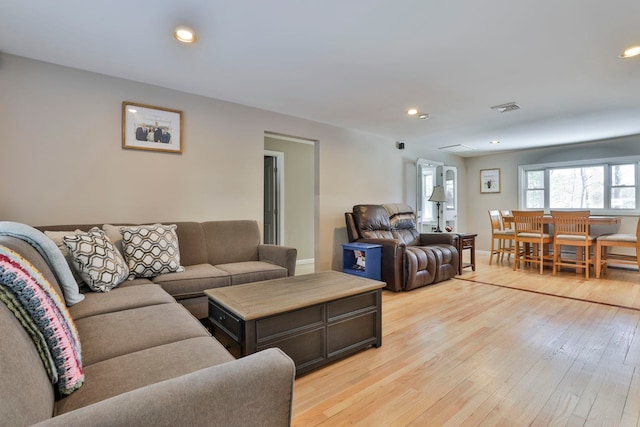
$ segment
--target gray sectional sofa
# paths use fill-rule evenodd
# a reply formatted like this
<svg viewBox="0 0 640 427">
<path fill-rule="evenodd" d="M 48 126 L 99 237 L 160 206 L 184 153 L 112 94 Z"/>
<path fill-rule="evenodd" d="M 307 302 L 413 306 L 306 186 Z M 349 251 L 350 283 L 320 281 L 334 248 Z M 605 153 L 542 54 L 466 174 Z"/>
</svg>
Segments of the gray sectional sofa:
<svg viewBox="0 0 640 427">
<path fill-rule="evenodd" d="M 260 232 L 257 222 L 249 220 L 230 220 L 225 221 L 191 222 L 162 222 L 166 224 L 175 224 L 179 244 L 181 264 L 185 267 L 185 271 L 165 274 L 149 279 L 136 279 L 135 283 L 156 283 L 188 309 L 196 318 L 203 319 L 207 317 L 207 299 L 203 290 L 295 275 L 297 252 L 295 248 L 276 245 L 260 244 Z M 102 224 L 80 224 L 41 226 L 35 227 L 42 231 L 72 231 L 78 229 L 86 231 L 94 227 L 103 228 L 118 248 L 117 226 L 106 227 Z"/>
<path fill-rule="evenodd" d="M 252 221 L 223 221 L 204 223 L 178 223 L 181 253 L 187 270 L 172 277 L 126 281 L 107 293 L 86 292 L 82 301 L 66 308 L 76 327 L 81 349 L 83 384 L 69 395 L 61 394 L 52 381 L 33 338 L 15 314 L 0 300 L 0 391 L 0 426 L 248 426 L 290 426 L 295 366 L 290 358 L 278 349 L 270 349 L 236 360 L 176 298 L 187 301 L 186 307 L 197 314 L 203 311 L 201 293 L 203 289 L 292 274 L 295 263 L 295 250 L 260 245 Z M 50 265 L 32 243 L 15 236 L 0 235 L 0 248 L 16 253 L 36 269 L 59 295 L 63 292 Z M 89 224 L 39 228 L 50 230 L 89 229 Z"/>
</svg>

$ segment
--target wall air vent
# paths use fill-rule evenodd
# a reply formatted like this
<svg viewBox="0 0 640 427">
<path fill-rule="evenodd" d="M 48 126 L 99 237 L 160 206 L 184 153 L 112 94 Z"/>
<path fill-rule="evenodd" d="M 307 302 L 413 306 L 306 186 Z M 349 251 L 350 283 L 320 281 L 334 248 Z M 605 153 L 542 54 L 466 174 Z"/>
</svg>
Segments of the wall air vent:
<svg viewBox="0 0 640 427">
<path fill-rule="evenodd" d="M 492 106 L 491 109 L 497 112 L 502 113 L 518 110 L 522 107 L 521 106 L 515 102 L 510 102 L 508 103 L 502 104 L 500 105 Z"/>
<path fill-rule="evenodd" d="M 440 147 L 437 149 L 449 152 L 461 152 L 472 151 L 475 149 L 472 147 L 461 144 L 457 144 L 453 145 Z"/>
</svg>

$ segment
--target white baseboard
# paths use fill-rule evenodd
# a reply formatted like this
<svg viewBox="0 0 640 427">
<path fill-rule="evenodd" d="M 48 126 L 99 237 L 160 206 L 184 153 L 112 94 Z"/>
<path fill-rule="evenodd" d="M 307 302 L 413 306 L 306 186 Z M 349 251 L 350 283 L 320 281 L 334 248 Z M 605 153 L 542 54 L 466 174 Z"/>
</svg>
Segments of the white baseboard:
<svg viewBox="0 0 640 427">
<path fill-rule="evenodd" d="M 296 265 L 314 264 L 315 263 L 315 259 L 300 259 L 296 261 Z"/>
</svg>

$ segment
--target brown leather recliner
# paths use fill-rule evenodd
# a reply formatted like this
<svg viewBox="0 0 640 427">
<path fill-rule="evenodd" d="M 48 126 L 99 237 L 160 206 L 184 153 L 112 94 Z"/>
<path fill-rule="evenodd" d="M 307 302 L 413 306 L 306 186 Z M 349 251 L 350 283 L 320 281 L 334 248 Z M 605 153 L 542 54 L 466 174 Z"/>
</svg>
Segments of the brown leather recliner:
<svg viewBox="0 0 640 427">
<path fill-rule="evenodd" d="M 459 259 L 457 244 L 458 235 L 449 233 L 419 233 L 416 227 L 415 214 L 410 206 L 402 204 L 387 204 L 383 205 L 355 205 L 352 212 L 345 213 L 348 237 L 350 242 L 376 243 L 382 245 L 381 280 L 387 283 L 386 288 L 393 291 L 408 290 L 449 279 L 457 275 Z"/>
</svg>

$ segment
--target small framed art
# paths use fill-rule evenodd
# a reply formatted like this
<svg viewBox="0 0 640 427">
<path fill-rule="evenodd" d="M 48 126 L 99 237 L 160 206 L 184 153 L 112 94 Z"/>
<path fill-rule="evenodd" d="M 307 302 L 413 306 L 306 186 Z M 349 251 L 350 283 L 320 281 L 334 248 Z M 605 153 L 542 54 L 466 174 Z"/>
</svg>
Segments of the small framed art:
<svg viewBox="0 0 640 427">
<path fill-rule="evenodd" d="M 182 128 L 182 112 L 177 110 L 134 103 L 125 101 L 122 105 L 122 148 L 181 153 L 183 151 Z"/>
<path fill-rule="evenodd" d="M 480 193 L 500 193 L 501 189 L 500 173 L 500 169 L 484 169 L 480 171 Z"/>
</svg>

